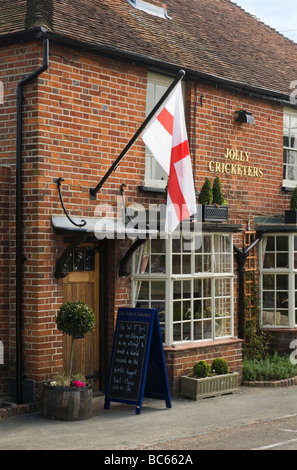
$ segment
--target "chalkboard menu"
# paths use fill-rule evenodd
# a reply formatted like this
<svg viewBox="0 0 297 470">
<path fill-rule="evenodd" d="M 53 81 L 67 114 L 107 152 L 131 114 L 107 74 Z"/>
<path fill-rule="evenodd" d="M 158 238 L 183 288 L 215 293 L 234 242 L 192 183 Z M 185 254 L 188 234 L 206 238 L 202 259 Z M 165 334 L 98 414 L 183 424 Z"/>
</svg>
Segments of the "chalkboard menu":
<svg viewBox="0 0 297 470">
<path fill-rule="evenodd" d="M 132 400 L 137 400 L 139 396 L 141 376 L 142 372 L 146 346 L 148 330 L 148 323 L 141 322 L 119 321 L 118 326 L 116 340 L 116 345 L 114 351 L 113 363 L 111 371 L 109 390 L 109 396 L 113 398 L 124 398 Z"/>
<path fill-rule="evenodd" d="M 141 411 L 143 395 L 148 396 L 165 399 L 167 407 L 171 407 L 170 396 L 167 375 L 164 358 L 163 348 L 157 309 L 121 308 L 118 312 L 116 327 L 114 336 L 113 347 L 108 380 L 105 399 L 105 409 L 109 409 L 110 401 L 115 401 L 127 403 L 136 404 L 136 412 L 138 415 Z M 154 373 L 148 373 L 150 371 Z"/>
</svg>

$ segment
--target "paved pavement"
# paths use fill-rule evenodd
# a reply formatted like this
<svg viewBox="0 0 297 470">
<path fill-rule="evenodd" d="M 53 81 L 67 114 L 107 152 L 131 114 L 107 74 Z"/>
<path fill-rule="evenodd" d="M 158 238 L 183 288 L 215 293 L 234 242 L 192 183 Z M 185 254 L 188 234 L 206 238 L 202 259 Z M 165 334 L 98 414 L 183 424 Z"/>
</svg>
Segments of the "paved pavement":
<svg viewBox="0 0 297 470">
<path fill-rule="evenodd" d="M 144 447 L 153 449 L 155 444 L 160 450 L 160 444 L 165 443 L 170 440 L 193 436 L 208 432 L 227 429 L 261 421 L 267 421 L 297 415 L 297 386 L 272 388 L 268 387 L 255 388 L 242 386 L 237 393 L 198 401 L 187 399 L 172 399 L 172 408 L 167 408 L 163 400 L 144 399 L 141 414 L 135 414 L 135 406 L 112 402 L 109 410 L 104 410 L 104 397 L 93 397 L 93 413 L 89 419 L 75 422 L 54 421 L 45 419 L 37 412 L 8 417 L 0 420 L 0 450 L 103 450 L 107 451 L 126 450 L 138 450 Z"/>
</svg>

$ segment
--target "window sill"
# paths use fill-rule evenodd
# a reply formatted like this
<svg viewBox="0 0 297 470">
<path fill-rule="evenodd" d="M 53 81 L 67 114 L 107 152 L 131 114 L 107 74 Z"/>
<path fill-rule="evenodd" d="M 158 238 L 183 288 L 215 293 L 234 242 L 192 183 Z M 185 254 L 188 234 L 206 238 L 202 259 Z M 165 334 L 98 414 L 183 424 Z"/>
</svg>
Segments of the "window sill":
<svg viewBox="0 0 297 470">
<path fill-rule="evenodd" d="M 143 192 L 150 192 L 162 194 L 165 194 L 165 188 L 158 187 L 156 186 L 152 186 L 144 185 L 142 186 L 138 186 L 138 189 Z"/>
<path fill-rule="evenodd" d="M 220 346 L 228 344 L 243 343 L 244 340 L 232 337 L 231 337 L 223 339 L 211 340 L 210 340 L 198 342 L 180 343 L 175 345 L 169 346 L 164 346 L 164 351 L 172 352 L 174 351 L 178 352 L 180 351 L 187 350 L 200 349 L 209 347 Z"/>
<path fill-rule="evenodd" d="M 296 186 L 297 185 L 297 181 L 283 180 L 282 185 L 282 190 L 285 191 L 292 192 Z"/>
<path fill-rule="evenodd" d="M 277 326 L 270 325 L 268 326 L 262 326 L 262 330 L 266 332 L 282 332 L 285 330 L 289 332 L 290 331 L 295 332 L 297 331 L 297 327 L 293 328 L 288 326 L 283 326 L 275 325 Z"/>
</svg>

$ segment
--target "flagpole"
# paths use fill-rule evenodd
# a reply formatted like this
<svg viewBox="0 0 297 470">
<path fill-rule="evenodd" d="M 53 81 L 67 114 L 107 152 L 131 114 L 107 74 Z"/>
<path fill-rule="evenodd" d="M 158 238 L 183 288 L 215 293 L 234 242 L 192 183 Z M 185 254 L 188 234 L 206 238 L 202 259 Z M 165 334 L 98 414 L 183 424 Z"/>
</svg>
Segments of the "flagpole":
<svg viewBox="0 0 297 470">
<path fill-rule="evenodd" d="M 90 196 L 95 199 L 97 193 L 101 188 L 112 172 L 115 171 L 120 162 L 124 156 L 144 129 L 160 107 L 164 102 L 175 87 L 181 79 L 185 76 L 185 70 L 180 70 L 177 75 L 175 79 L 156 105 L 153 109 L 149 114 L 143 123 L 138 130 L 131 139 L 121 153 L 95 188 L 90 188 Z"/>
</svg>

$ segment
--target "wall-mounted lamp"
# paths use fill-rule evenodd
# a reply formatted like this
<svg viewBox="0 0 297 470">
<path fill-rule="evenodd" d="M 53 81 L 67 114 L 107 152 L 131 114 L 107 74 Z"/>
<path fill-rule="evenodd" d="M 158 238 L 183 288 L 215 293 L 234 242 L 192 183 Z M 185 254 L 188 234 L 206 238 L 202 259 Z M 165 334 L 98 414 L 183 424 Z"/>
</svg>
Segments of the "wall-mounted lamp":
<svg viewBox="0 0 297 470">
<path fill-rule="evenodd" d="M 253 116 L 251 112 L 241 110 L 235 112 L 236 115 L 235 122 L 247 123 L 248 124 L 255 124 L 255 121 Z"/>
</svg>

